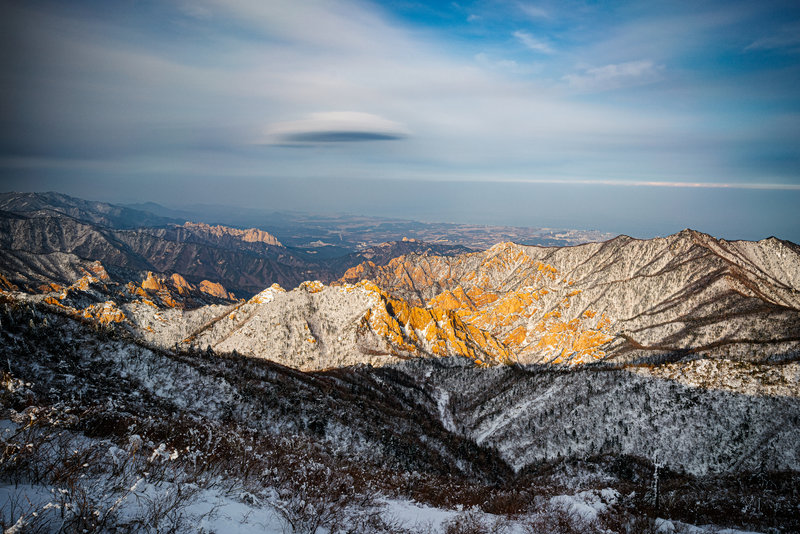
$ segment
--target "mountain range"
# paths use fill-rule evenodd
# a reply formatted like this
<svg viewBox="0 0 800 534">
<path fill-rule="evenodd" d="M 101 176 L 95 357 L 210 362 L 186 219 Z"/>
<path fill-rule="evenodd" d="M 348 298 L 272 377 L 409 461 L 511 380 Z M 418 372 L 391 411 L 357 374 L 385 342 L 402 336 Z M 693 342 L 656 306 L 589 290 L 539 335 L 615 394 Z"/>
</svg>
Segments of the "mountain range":
<svg viewBox="0 0 800 534">
<path fill-rule="evenodd" d="M 95 423 L 93 417 L 130 419 L 141 426 L 150 410 L 213 426 L 236 424 L 240 430 L 305 440 L 322 454 L 370 471 L 374 487 L 442 507 L 478 502 L 484 511 L 497 510 L 497 499 L 508 499 L 504 514 L 528 513 L 537 501 L 530 492 L 591 491 L 612 487 L 624 513 L 670 514 L 683 520 L 791 530 L 799 525 L 790 518 L 800 462 L 800 246 L 772 237 L 756 242 L 723 240 L 692 230 L 646 241 L 625 236 L 570 246 L 538 246 L 501 242 L 481 251 L 453 244 L 431 244 L 408 238 L 313 260 L 307 249 L 287 246 L 267 228 L 235 228 L 204 221 L 180 221 L 133 209 L 50 194 L 4 194 L 0 203 L 0 320 L 10 383 L 53 411 L 67 398 L 94 405 L 74 431 L 130 438 L 117 423 Z M 655 490 L 649 477 L 663 468 L 666 500 L 651 510 Z M 418 489 L 452 484 L 454 501 L 445 504 Z M 763 514 L 754 494 L 761 494 L 774 512 Z M 111 382 L 125 384 L 125 393 L 111 393 Z M 8 393 L 19 410 L 27 397 Z M 472 490 L 495 497 L 470 501 Z M 620 525 L 604 531 L 634 532 Z"/>
<path fill-rule="evenodd" d="M 195 222 L 180 222 L 141 211 L 104 203 L 84 201 L 56 193 L 36 194 L 5 193 L 0 196 L 0 247 L 4 252 L 0 265 L 0 270 L 22 287 L 34 287 L 48 283 L 67 284 L 74 282 L 75 268 L 83 261 L 100 261 L 115 280 L 123 282 L 136 278 L 143 279 L 148 271 L 167 274 L 178 273 L 195 285 L 207 280 L 220 283 L 239 296 L 251 296 L 273 283 L 293 287 L 308 279 L 335 280 L 347 269 L 366 260 L 387 261 L 399 254 L 417 251 L 451 254 L 470 250 L 463 246 L 430 244 L 409 240 L 369 246 L 355 252 L 346 252 L 340 256 L 318 260 L 303 249 L 286 247 L 273 235 L 258 229 L 241 229 Z"/>
</svg>

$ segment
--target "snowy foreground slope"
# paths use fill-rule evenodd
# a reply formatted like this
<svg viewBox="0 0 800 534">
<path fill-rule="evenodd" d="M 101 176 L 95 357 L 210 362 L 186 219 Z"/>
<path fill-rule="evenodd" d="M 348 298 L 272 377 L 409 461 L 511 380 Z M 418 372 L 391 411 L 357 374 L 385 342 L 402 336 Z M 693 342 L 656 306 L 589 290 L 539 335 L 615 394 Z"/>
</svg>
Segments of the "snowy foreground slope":
<svg viewBox="0 0 800 534">
<path fill-rule="evenodd" d="M 764 377 L 763 386 L 718 386 L 720 367 L 694 369 L 694 381 L 707 376 L 707 386 L 655 375 L 640 367 L 564 371 L 514 367 L 477 368 L 469 358 L 420 359 L 378 367 L 358 366 L 308 374 L 264 360 L 203 350 L 168 350 L 142 344 L 120 330 L 87 319 L 79 320 L 40 304 L 4 297 L 0 311 L 0 357 L 3 362 L 0 482 L 0 522 L 12 532 L 527 532 L 706 532 L 687 525 L 715 525 L 753 531 L 797 532 L 798 432 L 800 417 L 796 363 L 785 361 L 769 364 L 737 363 L 740 376 Z M 653 459 L 659 464 L 657 506 Z"/>
</svg>

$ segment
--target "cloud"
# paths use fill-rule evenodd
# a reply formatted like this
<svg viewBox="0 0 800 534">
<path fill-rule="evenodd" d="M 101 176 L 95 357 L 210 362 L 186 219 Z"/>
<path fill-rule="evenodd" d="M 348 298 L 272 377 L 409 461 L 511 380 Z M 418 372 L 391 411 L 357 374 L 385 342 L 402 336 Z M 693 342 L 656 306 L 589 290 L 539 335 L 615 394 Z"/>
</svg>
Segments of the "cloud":
<svg viewBox="0 0 800 534">
<path fill-rule="evenodd" d="M 781 183 L 717 182 L 688 182 L 666 181 L 620 180 L 596 179 L 591 180 L 571 179 L 507 179 L 498 181 L 513 183 L 568 185 L 597 185 L 617 187 L 642 187 L 694 189 L 730 189 L 788 191 L 800 191 L 800 184 Z"/>
<path fill-rule="evenodd" d="M 766 51 L 783 50 L 792 53 L 800 53 L 800 24 L 783 27 L 771 34 L 760 38 L 753 42 L 744 49 L 746 51 Z"/>
<path fill-rule="evenodd" d="M 698 94 L 742 96 L 741 87 L 718 75 L 706 83 L 681 64 L 680 54 L 687 47 L 700 48 L 713 17 L 663 21 L 661 17 L 584 20 L 578 25 L 553 6 L 552 19 L 535 21 L 526 32 L 509 17 L 498 23 L 489 12 L 478 12 L 491 34 L 464 47 L 451 41 L 450 34 L 418 29 L 375 3 L 352 0 L 313 0 L 286 3 L 249 0 L 187 0 L 178 13 L 172 3 L 146 3 L 150 11 L 141 16 L 84 16 L 70 8 L 42 10 L 37 3 L 21 3 L 17 9 L 38 12 L 34 22 L 18 25 L 24 47 L 5 47 L 24 60 L 0 62 L 12 82 L 5 84 L 13 112 L 0 147 L 17 156 L 104 157 L 138 173 L 198 175 L 346 176 L 438 179 L 442 177 L 496 179 L 505 176 L 669 180 L 797 181 L 797 141 L 789 133 L 794 122 L 775 132 L 755 130 L 749 116 L 739 120 L 726 106 L 700 107 Z M 676 91 L 674 79 L 647 89 L 646 94 L 604 95 L 583 99 L 578 93 L 641 85 L 665 78 L 664 63 L 683 76 L 691 91 Z M 759 70 L 765 88 L 791 89 L 789 82 L 771 81 Z M 761 153 L 777 166 L 766 177 Z M 305 150 L 264 149 L 264 145 L 312 148 Z M 541 33 L 557 17 L 557 34 Z M 512 12 L 521 17 L 516 2 L 508 2 Z M 0 27 L 13 26 L 8 18 Z"/>
<path fill-rule="evenodd" d="M 553 54 L 554 50 L 546 43 L 537 39 L 527 32 L 521 31 L 515 31 L 512 35 L 516 38 L 526 47 L 533 51 L 545 54 Z"/>
<path fill-rule="evenodd" d="M 373 114 L 361 112 L 346 112 L 339 111 L 314 113 L 301 120 L 276 123 L 268 127 L 264 143 L 269 144 L 297 144 L 340 143 L 395 140 L 403 139 L 409 135 L 407 129 L 398 123 Z"/>
<path fill-rule="evenodd" d="M 526 4 L 522 3 L 518 4 L 519 10 L 529 17 L 533 19 L 545 19 L 550 18 L 549 13 L 544 9 L 537 6 Z"/>
<path fill-rule="evenodd" d="M 475 55 L 474 58 L 477 64 L 486 69 L 498 69 L 507 71 L 516 74 L 525 74 L 534 71 L 537 65 L 528 65 L 522 66 L 517 61 L 509 59 L 495 58 L 484 52 L 482 52 Z"/>
<path fill-rule="evenodd" d="M 570 87 L 578 89 L 591 91 L 600 90 L 608 90 L 627 86 L 640 85 L 653 82 L 659 78 L 660 72 L 664 69 L 663 65 L 658 65 L 650 60 L 639 60 L 606 65 L 599 67 L 592 67 L 584 68 L 580 74 L 568 74 L 563 77 Z"/>
</svg>

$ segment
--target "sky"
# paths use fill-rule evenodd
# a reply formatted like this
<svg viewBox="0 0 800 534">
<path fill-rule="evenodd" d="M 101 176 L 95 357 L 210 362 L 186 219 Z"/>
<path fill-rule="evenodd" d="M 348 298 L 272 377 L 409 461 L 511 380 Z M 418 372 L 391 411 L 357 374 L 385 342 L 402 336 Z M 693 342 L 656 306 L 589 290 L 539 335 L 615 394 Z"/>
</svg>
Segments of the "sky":
<svg viewBox="0 0 800 534">
<path fill-rule="evenodd" d="M 800 4 L 795 1 L 695 1 L 635 2 L 480 0 L 450 2 L 338 0 L 134 0 L 0 1 L 0 191 L 53 191 L 113 202 L 155 201 L 173 207 L 196 204 L 401 217 L 435 221 L 594 229 L 643 237 L 665 235 L 689 226 L 721 237 L 755 239 L 774 235 L 800 243 Z"/>
</svg>

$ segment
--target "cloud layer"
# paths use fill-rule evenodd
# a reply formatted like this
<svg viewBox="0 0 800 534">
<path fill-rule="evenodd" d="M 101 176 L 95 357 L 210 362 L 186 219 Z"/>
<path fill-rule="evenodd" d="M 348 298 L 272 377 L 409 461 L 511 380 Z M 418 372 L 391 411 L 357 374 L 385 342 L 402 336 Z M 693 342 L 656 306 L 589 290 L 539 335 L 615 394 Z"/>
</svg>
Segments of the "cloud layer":
<svg viewBox="0 0 800 534">
<path fill-rule="evenodd" d="M 188 184 L 199 176 L 223 178 L 246 195 L 257 179 L 327 178 L 338 176 L 373 180 L 506 181 L 577 184 L 713 184 L 767 188 L 800 185 L 800 65 L 797 60 L 800 8 L 792 2 L 652 2 L 648 3 L 538 2 L 381 3 L 364 0 L 308 0 L 285 2 L 207 0 L 121 3 L 102 9 L 94 2 L 4 2 L 0 8 L 0 68 L 4 74 L 0 94 L 7 108 L 0 130 L 0 174 L 17 177 L 23 168 L 32 176 L 74 173 L 97 187 L 116 176 L 156 176 Z"/>
</svg>

